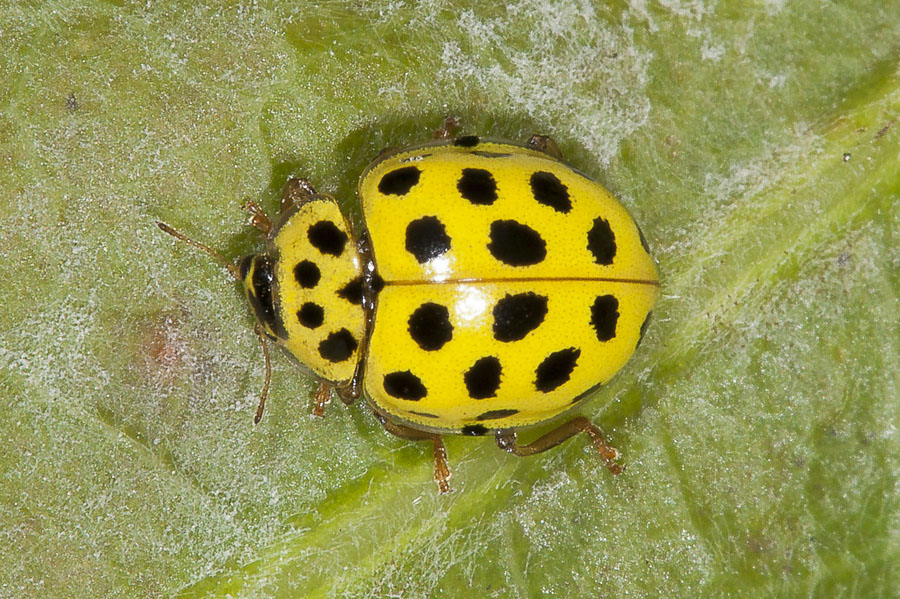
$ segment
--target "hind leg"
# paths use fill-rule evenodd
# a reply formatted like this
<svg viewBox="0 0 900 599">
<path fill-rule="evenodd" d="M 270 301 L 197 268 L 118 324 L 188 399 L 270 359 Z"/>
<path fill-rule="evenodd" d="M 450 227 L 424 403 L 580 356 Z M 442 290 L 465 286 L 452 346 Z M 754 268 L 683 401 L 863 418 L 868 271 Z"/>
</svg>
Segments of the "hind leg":
<svg viewBox="0 0 900 599">
<path fill-rule="evenodd" d="M 605 466 L 609 469 L 612 474 L 620 474 L 624 471 L 624 467 L 615 462 L 620 456 L 619 451 L 607 444 L 601 430 L 587 418 L 582 415 L 562 424 L 527 445 L 519 445 L 516 440 L 516 434 L 513 430 L 498 431 L 496 435 L 496 442 L 499 448 L 520 457 L 535 455 L 556 446 L 574 436 L 580 433 L 586 434 L 591 440 L 597 450 L 600 454 Z"/>
</svg>

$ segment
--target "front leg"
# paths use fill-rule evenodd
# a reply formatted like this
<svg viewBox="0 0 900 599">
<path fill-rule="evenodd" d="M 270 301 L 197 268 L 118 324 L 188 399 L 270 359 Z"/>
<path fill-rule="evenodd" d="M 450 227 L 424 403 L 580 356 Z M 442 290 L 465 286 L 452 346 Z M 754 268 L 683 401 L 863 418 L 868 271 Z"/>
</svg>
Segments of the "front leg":
<svg viewBox="0 0 900 599">
<path fill-rule="evenodd" d="M 402 425 L 394 423 L 376 412 L 376 415 L 386 431 L 400 438 L 413 441 L 431 441 L 433 445 L 434 459 L 434 478 L 440 493 L 446 493 L 450 491 L 449 480 L 451 473 L 448 465 L 446 449 L 441 435 L 418 430 Z"/>
<path fill-rule="evenodd" d="M 283 215 L 293 208 L 301 206 L 317 195 L 316 191 L 311 184 L 306 178 L 299 178 L 292 176 L 289 177 L 282 190 L 282 194 L 280 204 L 280 214 Z"/>
<path fill-rule="evenodd" d="M 362 394 L 363 381 L 366 359 L 360 359 L 357 363 L 353 376 L 348 382 L 335 388 L 341 401 L 348 406 L 352 405 L 358 397 Z M 367 355 L 368 341 L 364 335 L 360 352 L 361 357 Z M 371 310 L 367 316 L 369 320 L 368 324 L 371 328 Z"/>
<path fill-rule="evenodd" d="M 272 227 L 272 223 L 263 210 L 257 203 L 249 199 L 242 208 L 251 214 L 250 225 L 262 232 L 265 236 L 270 233 Z"/>
<path fill-rule="evenodd" d="M 326 406 L 330 403 L 332 395 L 332 391 L 336 392 L 338 396 L 345 405 L 352 405 L 359 395 L 359 389 L 354 385 L 352 380 L 348 384 L 341 386 L 323 380 L 319 382 L 316 389 L 312 395 L 314 405 L 312 414 L 317 417 L 323 417 L 324 415 Z"/>
</svg>

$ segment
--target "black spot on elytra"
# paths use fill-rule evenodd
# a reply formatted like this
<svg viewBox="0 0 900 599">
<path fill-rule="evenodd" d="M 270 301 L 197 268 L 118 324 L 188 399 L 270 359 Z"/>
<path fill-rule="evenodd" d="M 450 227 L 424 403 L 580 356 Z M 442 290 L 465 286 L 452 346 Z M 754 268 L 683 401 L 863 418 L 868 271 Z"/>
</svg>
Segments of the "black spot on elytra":
<svg viewBox="0 0 900 599">
<path fill-rule="evenodd" d="M 588 242 L 587 247 L 594 257 L 595 262 L 600 265 L 612 265 L 616 252 L 616 247 L 615 238 L 608 221 L 598 216 L 594 221 L 593 227 L 588 233 Z"/>
<path fill-rule="evenodd" d="M 492 255 L 498 260 L 510 266 L 526 266 L 540 263 L 546 256 L 546 244 L 537 231 L 525 225 L 512 220 L 498 220 L 491 223 L 490 232 L 491 241 L 487 246 Z"/>
<path fill-rule="evenodd" d="M 476 146 L 480 142 L 479 137 L 474 135 L 464 136 L 456 138 L 453 143 L 455 146 L 468 148 Z"/>
<path fill-rule="evenodd" d="M 502 368 L 499 359 L 494 356 L 486 356 L 476 361 L 464 374 L 464 381 L 470 397 L 474 399 L 485 399 L 496 396 L 496 393 L 500 385 Z"/>
<path fill-rule="evenodd" d="M 457 184 L 458 189 L 463 198 L 476 205 L 492 205 L 498 198 L 496 181 L 488 170 L 473 168 L 464 168 Z"/>
<path fill-rule="evenodd" d="M 616 336 L 616 328 L 618 319 L 620 315 L 618 311 L 619 303 L 616 297 L 612 295 L 603 295 L 596 298 L 591 308 L 591 323 L 596 333 L 598 340 L 602 342 L 608 341 L 612 339 Z"/>
<path fill-rule="evenodd" d="M 447 252 L 450 248 L 451 238 L 447 235 L 445 227 L 435 216 L 426 216 L 408 223 L 406 231 L 405 249 L 410 252 L 421 265 Z"/>
<path fill-rule="evenodd" d="M 318 349 L 321 357 L 331 362 L 341 362 L 347 360 L 357 348 L 358 343 L 350 332 L 345 327 L 337 331 L 330 333 L 326 339 L 321 342 Z"/>
<path fill-rule="evenodd" d="M 462 428 L 460 432 L 464 435 L 471 436 L 482 436 L 486 434 L 488 429 L 482 425 L 467 425 Z"/>
<path fill-rule="evenodd" d="M 418 307 L 411 315 L 408 321 L 408 329 L 411 337 L 424 351 L 435 351 L 441 349 L 452 337 L 453 326 L 450 322 L 448 308 L 439 304 L 428 302 Z"/>
<path fill-rule="evenodd" d="M 337 291 L 337 294 L 343 299 L 355 305 L 361 305 L 363 300 L 364 280 L 361 275 L 350 281 Z"/>
<path fill-rule="evenodd" d="M 412 187 L 418 183 L 421 175 L 421 170 L 415 166 L 408 166 L 391 171 L 383 176 L 378 185 L 379 192 L 385 195 L 393 195 L 402 196 L 408 193 Z"/>
<path fill-rule="evenodd" d="M 635 348 L 639 347 L 643 339 L 647 329 L 650 323 L 653 312 L 651 310 L 647 315 L 645 319 L 640 328 L 640 332 L 638 341 Z"/>
<path fill-rule="evenodd" d="M 323 220 L 309 227 L 307 234 L 309 240 L 312 245 L 322 253 L 337 256 L 342 254 L 348 239 L 347 234 L 341 230 L 332 222 Z"/>
<path fill-rule="evenodd" d="M 494 338 L 499 341 L 506 342 L 521 340 L 530 332 L 536 329 L 544 320 L 548 311 L 548 298 L 532 292 L 527 292 L 514 295 L 507 295 L 498 301 L 493 310 L 494 321 L 493 328 Z"/>
<path fill-rule="evenodd" d="M 515 409 L 499 409 L 485 412 L 476 417 L 476 421 L 482 421 L 499 419 L 508 417 L 519 413 L 519 410 Z"/>
<path fill-rule="evenodd" d="M 324 309 L 319 305 L 311 302 L 307 302 L 302 305 L 300 310 L 297 313 L 298 320 L 305 328 L 314 329 L 322 325 L 324 321 Z"/>
<path fill-rule="evenodd" d="M 304 260 L 295 265 L 294 272 L 295 279 L 301 287 L 306 289 L 313 288 L 317 285 L 321 277 L 321 273 L 316 264 L 308 260 Z"/>
<path fill-rule="evenodd" d="M 423 417 L 435 419 L 440 417 L 441 416 L 425 412 L 415 411 L 410 410 L 409 413 L 415 415 Z"/>
<path fill-rule="evenodd" d="M 554 174 L 549 172 L 540 171 L 532 174 L 530 180 L 530 184 L 535 200 L 544 205 L 551 207 L 558 212 L 567 213 L 571 211 L 572 207 L 572 203 L 567 188 Z"/>
<path fill-rule="evenodd" d="M 427 395 L 427 390 L 419 378 L 407 370 L 402 372 L 393 372 L 384 376 L 383 385 L 385 392 L 396 398 L 411 401 L 419 401 Z"/>
<path fill-rule="evenodd" d="M 535 385 L 536 389 L 545 393 L 549 393 L 568 381 L 576 365 L 581 352 L 575 348 L 569 348 L 549 354 L 536 369 L 536 376 Z"/>
</svg>

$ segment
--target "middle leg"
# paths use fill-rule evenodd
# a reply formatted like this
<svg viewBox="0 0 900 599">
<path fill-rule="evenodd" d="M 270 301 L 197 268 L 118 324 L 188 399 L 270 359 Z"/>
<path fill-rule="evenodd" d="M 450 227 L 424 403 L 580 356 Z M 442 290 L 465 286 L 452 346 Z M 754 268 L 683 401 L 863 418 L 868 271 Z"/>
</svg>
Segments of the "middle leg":
<svg viewBox="0 0 900 599">
<path fill-rule="evenodd" d="M 391 422 L 380 414 L 375 413 L 386 431 L 400 438 L 413 441 L 431 441 L 433 445 L 434 457 L 434 478 L 442 494 L 450 491 L 449 480 L 451 474 L 447 460 L 447 453 L 441 435 L 418 430 L 402 425 Z"/>
</svg>

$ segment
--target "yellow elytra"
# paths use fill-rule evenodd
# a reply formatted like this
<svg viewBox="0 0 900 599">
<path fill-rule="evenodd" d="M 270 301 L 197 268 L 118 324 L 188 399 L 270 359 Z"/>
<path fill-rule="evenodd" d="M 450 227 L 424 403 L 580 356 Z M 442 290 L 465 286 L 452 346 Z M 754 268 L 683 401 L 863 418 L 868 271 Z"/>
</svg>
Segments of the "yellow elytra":
<svg viewBox="0 0 900 599">
<path fill-rule="evenodd" d="M 582 431 L 589 436 L 611 471 L 619 473 L 618 451 L 607 445 L 600 430 L 584 417 L 574 417 L 527 445 L 516 443 L 516 428 L 546 421 L 567 411 L 618 372 L 634 352 L 643 335 L 659 290 L 657 272 L 641 232 L 624 207 L 599 184 L 564 163 L 553 140 L 535 135 L 524 145 L 469 136 L 450 138 L 450 121 L 433 142 L 397 151 L 386 150 L 365 169 L 358 182 L 364 222 L 356 236 L 333 198 L 317 193 L 305 179 L 291 179 L 283 195 L 280 217 L 273 224 L 252 204 L 253 224 L 266 233 L 267 252 L 247 257 L 230 270 L 241 280 L 256 317 L 261 338 L 276 341 L 320 378 L 315 411 L 320 414 L 332 388 L 349 404 L 363 391 L 386 430 L 405 439 L 432 441 L 435 452 L 435 477 L 441 491 L 449 490 L 449 471 L 441 434 L 495 435 L 498 447 L 520 456 L 539 453 Z M 220 255 L 160 224 L 163 229 L 227 262 Z"/>
</svg>

